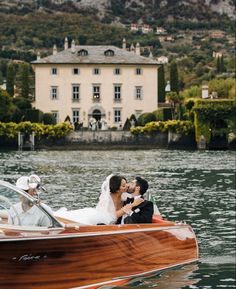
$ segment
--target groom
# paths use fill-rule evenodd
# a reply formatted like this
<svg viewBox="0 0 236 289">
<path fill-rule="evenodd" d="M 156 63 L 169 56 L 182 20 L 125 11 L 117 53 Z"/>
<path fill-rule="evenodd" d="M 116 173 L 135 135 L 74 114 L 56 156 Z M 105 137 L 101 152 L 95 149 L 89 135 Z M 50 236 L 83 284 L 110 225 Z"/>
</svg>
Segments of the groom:
<svg viewBox="0 0 236 289">
<path fill-rule="evenodd" d="M 152 223 L 152 217 L 154 212 L 153 203 L 150 201 L 144 200 L 141 204 L 133 208 L 129 215 L 125 215 L 122 220 L 121 223 L 127 224 L 144 223 Z M 127 199 L 124 204 L 125 205 L 131 203 L 137 198 L 143 198 L 143 197 L 146 192 L 148 188 L 148 182 L 144 179 L 140 177 L 136 177 L 135 180 L 128 184 L 128 194 L 129 192 L 131 194 L 131 198 L 127 198 Z"/>
</svg>

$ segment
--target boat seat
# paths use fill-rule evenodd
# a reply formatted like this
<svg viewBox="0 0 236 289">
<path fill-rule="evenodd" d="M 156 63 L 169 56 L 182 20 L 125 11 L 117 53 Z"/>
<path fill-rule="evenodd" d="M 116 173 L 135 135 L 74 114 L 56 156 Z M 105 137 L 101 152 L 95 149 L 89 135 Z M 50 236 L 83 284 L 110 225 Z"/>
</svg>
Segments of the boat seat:
<svg viewBox="0 0 236 289">
<path fill-rule="evenodd" d="M 164 221 L 161 215 L 153 215 L 152 219 L 152 223 L 158 223 L 162 221 Z"/>
<path fill-rule="evenodd" d="M 173 225 L 173 222 L 166 220 L 165 221 L 161 215 L 153 215 L 152 219 L 152 223 L 160 224 Z"/>
</svg>

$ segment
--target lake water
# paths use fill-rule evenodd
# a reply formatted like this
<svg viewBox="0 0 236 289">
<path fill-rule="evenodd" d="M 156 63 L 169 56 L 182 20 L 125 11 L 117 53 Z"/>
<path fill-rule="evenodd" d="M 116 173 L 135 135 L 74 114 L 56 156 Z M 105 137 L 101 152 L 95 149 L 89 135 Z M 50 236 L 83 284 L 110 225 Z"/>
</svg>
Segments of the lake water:
<svg viewBox="0 0 236 289">
<path fill-rule="evenodd" d="M 55 209 L 65 206 L 69 208 L 81 208 L 85 206 L 94 206 L 97 202 L 101 184 L 106 176 L 112 173 L 120 173 L 130 179 L 138 175 L 145 177 L 150 182 L 150 190 L 154 196 L 161 212 L 167 219 L 191 224 L 198 238 L 200 250 L 200 258 L 199 263 L 168 271 L 150 278 L 136 280 L 131 284 L 121 287 L 126 289 L 163 288 L 169 289 L 176 288 L 202 288 L 206 289 L 221 288 L 236 288 L 235 282 L 236 278 L 235 273 L 235 208 L 236 204 L 235 193 L 235 152 L 229 151 L 211 151 L 201 152 L 195 151 L 139 150 L 137 151 L 45 151 L 23 152 L 0 152 L 0 179 L 14 183 L 19 176 L 35 173 L 40 176 L 49 193 L 43 196 L 47 203 Z"/>
</svg>

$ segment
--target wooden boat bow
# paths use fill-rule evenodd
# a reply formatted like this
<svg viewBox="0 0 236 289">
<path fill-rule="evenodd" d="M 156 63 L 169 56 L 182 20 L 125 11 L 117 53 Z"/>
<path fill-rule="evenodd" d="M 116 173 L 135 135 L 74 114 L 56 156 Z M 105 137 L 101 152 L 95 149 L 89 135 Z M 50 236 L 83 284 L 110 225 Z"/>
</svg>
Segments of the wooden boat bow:
<svg viewBox="0 0 236 289">
<path fill-rule="evenodd" d="M 137 277 L 148 276 L 173 267 L 198 261 L 198 246 L 196 237 L 190 225 L 178 224 L 167 221 L 162 221 L 150 224 L 112 225 L 83 226 L 60 219 L 52 224 L 60 224 L 54 227 L 16 226 L 7 224 L 4 220 L 0 220 L 0 289 L 9 289 L 13 288 L 24 289 L 32 288 L 39 289 L 98 288 L 107 285 L 119 285 Z"/>
</svg>

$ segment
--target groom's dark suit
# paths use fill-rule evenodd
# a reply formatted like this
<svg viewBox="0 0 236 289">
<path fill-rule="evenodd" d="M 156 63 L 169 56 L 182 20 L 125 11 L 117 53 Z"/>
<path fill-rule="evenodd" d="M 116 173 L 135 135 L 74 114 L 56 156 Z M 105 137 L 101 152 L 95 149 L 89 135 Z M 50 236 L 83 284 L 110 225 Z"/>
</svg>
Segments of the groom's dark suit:
<svg viewBox="0 0 236 289">
<path fill-rule="evenodd" d="M 125 217 L 124 222 L 124 224 L 146 223 L 152 223 L 152 218 L 154 211 L 153 207 L 153 203 L 150 201 L 144 200 L 144 202 L 137 206 L 132 209 L 133 213 L 129 216 Z M 125 205 L 133 202 L 134 200 L 134 198 L 127 198 L 127 199 L 124 204 L 126 204 Z"/>
</svg>

